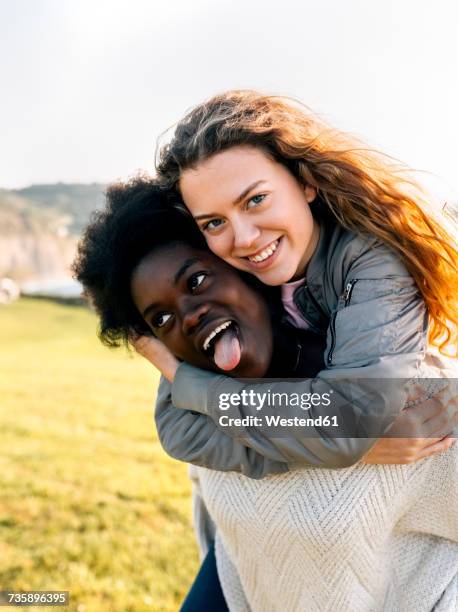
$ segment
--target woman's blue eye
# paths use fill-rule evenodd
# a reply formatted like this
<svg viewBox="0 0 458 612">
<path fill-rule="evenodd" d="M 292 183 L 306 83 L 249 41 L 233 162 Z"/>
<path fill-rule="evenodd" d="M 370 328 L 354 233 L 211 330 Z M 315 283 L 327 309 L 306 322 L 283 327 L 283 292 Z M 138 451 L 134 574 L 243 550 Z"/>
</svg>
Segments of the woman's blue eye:
<svg viewBox="0 0 458 612">
<path fill-rule="evenodd" d="M 188 286 L 191 291 L 195 290 L 202 284 L 208 274 L 201 272 L 195 274 L 191 276 L 188 282 Z"/>
<path fill-rule="evenodd" d="M 162 327 L 171 319 L 172 315 L 173 314 L 167 313 L 159 313 L 153 318 L 152 322 L 152 326 L 154 327 L 158 327 L 158 328 Z"/>
<path fill-rule="evenodd" d="M 219 227 L 224 223 L 224 219 L 220 219 L 216 218 L 218 219 L 213 219 L 204 224 L 202 227 L 203 230 L 211 230 L 215 229 Z"/>
<path fill-rule="evenodd" d="M 263 200 L 267 197 L 263 194 L 259 194 L 252 197 L 250 199 L 247 204 L 247 208 L 254 208 L 261 204 Z"/>
</svg>

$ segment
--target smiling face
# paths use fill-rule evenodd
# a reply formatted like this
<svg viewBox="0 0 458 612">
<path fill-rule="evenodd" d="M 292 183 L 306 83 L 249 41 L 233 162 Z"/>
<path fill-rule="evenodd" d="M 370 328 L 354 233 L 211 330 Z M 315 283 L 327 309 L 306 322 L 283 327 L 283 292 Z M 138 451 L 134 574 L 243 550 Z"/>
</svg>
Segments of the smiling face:
<svg viewBox="0 0 458 612">
<path fill-rule="evenodd" d="M 249 377 L 261 377 L 266 373 L 272 357 L 272 331 L 269 313 L 264 299 L 244 282 L 237 273 L 211 253 L 199 250 L 181 242 L 157 248 L 143 259 L 133 272 L 131 280 L 131 292 L 134 303 L 148 325 L 174 355 L 194 366 L 219 371 L 224 371 L 232 376 Z"/>
<path fill-rule="evenodd" d="M 316 190 L 310 186 L 303 187 L 286 167 L 272 159 L 264 150 L 247 145 L 237 146 L 216 154 L 200 163 L 195 167 L 184 170 L 180 180 L 180 188 L 184 201 L 204 234 L 210 249 L 230 265 L 255 275 L 266 285 L 279 285 L 303 276 L 307 265 L 318 243 L 319 228 L 312 215 L 309 204 L 316 198 Z"/>
</svg>

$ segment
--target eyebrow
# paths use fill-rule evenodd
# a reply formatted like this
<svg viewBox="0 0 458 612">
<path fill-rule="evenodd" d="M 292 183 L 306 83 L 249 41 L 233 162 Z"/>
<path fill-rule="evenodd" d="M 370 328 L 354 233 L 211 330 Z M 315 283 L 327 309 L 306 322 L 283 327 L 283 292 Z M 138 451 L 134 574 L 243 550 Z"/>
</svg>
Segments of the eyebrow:
<svg viewBox="0 0 458 612">
<path fill-rule="evenodd" d="M 148 305 L 144 311 L 143 311 L 142 315 L 145 320 L 147 316 L 152 310 L 156 309 L 157 305 L 156 303 L 151 303 L 153 304 Z"/>
<path fill-rule="evenodd" d="M 192 258 L 190 258 L 185 261 L 180 267 L 178 271 L 176 273 L 174 277 L 174 284 L 177 285 L 179 281 L 188 268 L 199 261 L 200 260 L 196 257 Z"/>
<path fill-rule="evenodd" d="M 177 285 L 179 281 L 188 268 L 194 264 L 200 261 L 198 257 L 188 258 L 180 267 L 176 273 L 174 277 L 174 285 Z M 152 310 L 156 309 L 158 305 L 155 303 L 153 303 L 148 305 L 145 309 L 142 314 L 144 319 Z"/>
<path fill-rule="evenodd" d="M 254 189 L 262 183 L 267 182 L 263 179 L 255 181 L 251 184 L 240 193 L 233 202 L 234 206 L 238 204 Z M 198 221 L 207 218 L 217 217 L 219 215 L 216 213 L 211 213 L 209 214 L 204 214 L 195 216 L 193 220 Z"/>
</svg>

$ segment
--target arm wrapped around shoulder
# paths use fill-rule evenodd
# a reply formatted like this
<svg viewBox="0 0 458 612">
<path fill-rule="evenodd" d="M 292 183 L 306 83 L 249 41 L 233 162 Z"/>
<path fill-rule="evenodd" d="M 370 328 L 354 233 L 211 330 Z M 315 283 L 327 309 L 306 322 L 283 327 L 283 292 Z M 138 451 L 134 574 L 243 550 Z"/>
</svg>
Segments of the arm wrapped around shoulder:
<svg viewBox="0 0 458 612">
<path fill-rule="evenodd" d="M 227 434 L 267 455 L 275 448 L 284 461 L 326 467 L 344 467 L 354 464 L 363 457 L 379 437 L 383 436 L 406 404 L 409 392 L 409 381 L 418 377 L 425 352 L 427 329 L 427 313 L 418 289 L 399 259 L 387 248 L 373 241 L 360 240 L 357 250 L 352 244 L 352 258 L 343 255 L 339 265 L 333 264 L 334 286 L 327 292 L 336 296 L 328 332 L 325 358 L 326 366 L 315 378 L 299 381 L 260 381 L 249 383 L 201 371 L 184 364 L 179 367 L 173 387 L 173 403 L 178 408 L 194 410 L 208 416 Z M 330 404 L 307 407 L 306 424 L 292 429 L 266 427 L 265 420 L 255 420 L 267 410 L 265 405 L 260 412 L 259 404 L 239 402 L 230 406 L 231 421 L 226 417 L 221 427 L 221 398 L 248 396 L 252 392 L 258 397 L 305 395 L 332 396 Z M 286 402 L 281 408 L 273 407 L 283 418 L 292 420 L 299 415 L 306 416 L 294 404 Z"/>
</svg>

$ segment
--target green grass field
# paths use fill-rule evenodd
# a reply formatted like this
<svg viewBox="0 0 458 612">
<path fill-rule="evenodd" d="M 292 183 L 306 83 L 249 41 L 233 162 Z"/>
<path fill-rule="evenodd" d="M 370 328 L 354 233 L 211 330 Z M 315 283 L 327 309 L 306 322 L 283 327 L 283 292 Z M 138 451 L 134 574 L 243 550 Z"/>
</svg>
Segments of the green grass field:
<svg viewBox="0 0 458 612">
<path fill-rule="evenodd" d="M 176 611 L 199 564 L 191 523 L 190 485 L 185 465 L 168 458 L 160 446 L 154 429 L 153 408 L 158 377 L 154 369 L 137 356 L 131 357 L 124 349 L 110 350 L 102 346 L 95 335 L 96 317 L 85 308 L 61 305 L 46 301 L 25 299 L 0 308 L 0 425 L 2 434 L 0 452 L 0 587 L 21 590 L 69 590 L 71 599 L 68 610 L 87 611 Z"/>
</svg>

